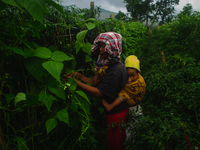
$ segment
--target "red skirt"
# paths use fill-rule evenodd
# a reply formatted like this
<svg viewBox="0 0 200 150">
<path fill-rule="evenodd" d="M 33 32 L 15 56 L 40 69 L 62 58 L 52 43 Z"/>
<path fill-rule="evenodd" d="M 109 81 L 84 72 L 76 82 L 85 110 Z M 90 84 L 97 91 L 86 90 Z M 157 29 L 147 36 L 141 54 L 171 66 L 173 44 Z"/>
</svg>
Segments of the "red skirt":
<svg viewBox="0 0 200 150">
<path fill-rule="evenodd" d="M 106 122 L 108 129 L 108 133 L 107 146 L 107 150 L 124 150 L 124 146 L 123 144 L 126 138 L 126 133 L 124 128 L 122 127 L 121 126 L 121 122 L 125 122 L 126 118 L 126 115 L 129 109 L 130 108 L 128 108 L 123 111 L 117 114 L 110 115 L 106 115 Z"/>
</svg>

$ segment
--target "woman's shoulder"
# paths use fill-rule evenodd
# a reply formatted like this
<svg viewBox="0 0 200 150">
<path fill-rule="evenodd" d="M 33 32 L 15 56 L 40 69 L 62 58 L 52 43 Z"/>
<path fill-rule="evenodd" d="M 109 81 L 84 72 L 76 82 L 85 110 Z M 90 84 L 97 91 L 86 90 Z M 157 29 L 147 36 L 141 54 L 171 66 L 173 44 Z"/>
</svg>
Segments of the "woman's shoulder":
<svg viewBox="0 0 200 150">
<path fill-rule="evenodd" d="M 106 74 L 115 76 L 117 78 L 121 78 L 119 79 L 124 78 L 125 80 L 128 79 L 128 76 L 126 68 L 124 64 L 120 62 L 117 62 L 117 63 L 110 65 L 107 70 Z"/>
<path fill-rule="evenodd" d="M 126 69 L 125 65 L 121 62 L 117 62 L 113 64 L 108 67 L 110 69 L 108 70 L 121 71 L 126 71 Z"/>
</svg>

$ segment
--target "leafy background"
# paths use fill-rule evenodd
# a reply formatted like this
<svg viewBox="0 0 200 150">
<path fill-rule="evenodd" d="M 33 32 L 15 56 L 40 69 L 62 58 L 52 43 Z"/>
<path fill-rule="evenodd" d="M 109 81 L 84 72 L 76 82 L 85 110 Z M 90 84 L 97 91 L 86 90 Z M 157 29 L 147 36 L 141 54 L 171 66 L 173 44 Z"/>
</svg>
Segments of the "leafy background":
<svg viewBox="0 0 200 150">
<path fill-rule="evenodd" d="M 148 149 L 171 149 L 198 149 L 200 145 L 199 121 L 200 117 L 199 96 L 200 85 L 199 38 L 199 26 L 200 24 L 199 15 L 191 15 L 193 16 L 182 15 L 175 21 L 150 29 L 137 22 L 129 21 L 119 21 L 112 18 L 100 21 L 93 18 L 100 13 L 100 9 L 96 8 L 92 11 L 87 9 L 81 10 L 74 6 L 68 7 L 64 7 L 51 0 L 46 0 L 42 1 L 38 0 L 8 0 L 0 0 L 1 19 L 0 35 L 0 51 L 1 57 L 0 64 L 1 68 L 0 75 L 1 84 L 0 97 L 0 143 L 1 149 L 34 149 L 41 150 L 46 149 L 51 150 L 60 149 L 105 149 L 106 145 L 106 130 L 104 116 L 104 110 L 102 105 L 98 98 L 92 97 L 77 87 L 76 82 L 71 78 L 67 83 L 60 77 L 64 74 L 68 74 L 74 71 L 78 71 L 89 77 L 93 76 L 94 61 L 90 57 L 91 53 L 90 49 L 93 41 L 98 34 L 102 32 L 113 31 L 120 33 L 123 37 L 123 48 L 122 61 L 130 54 L 137 55 L 141 63 L 141 73 L 145 80 L 147 85 L 147 90 L 144 98 L 141 104 L 144 116 L 136 116 L 136 114 L 130 114 L 128 122 L 123 126 L 130 127 L 132 135 L 130 139 L 126 140 L 126 149 L 135 149 L 139 150 Z"/>
</svg>

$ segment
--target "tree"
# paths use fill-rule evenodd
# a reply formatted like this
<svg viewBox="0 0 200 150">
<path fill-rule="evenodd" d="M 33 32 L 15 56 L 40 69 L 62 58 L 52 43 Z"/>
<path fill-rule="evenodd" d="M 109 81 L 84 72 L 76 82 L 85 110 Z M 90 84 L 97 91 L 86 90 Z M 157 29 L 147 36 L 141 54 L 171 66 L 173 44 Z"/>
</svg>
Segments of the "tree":
<svg viewBox="0 0 200 150">
<path fill-rule="evenodd" d="M 180 11 L 180 13 L 178 15 L 179 18 L 184 15 L 191 16 L 193 12 L 193 8 L 191 4 L 189 3 L 187 3 L 186 6 L 183 7 L 182 11 Z"/>
<path fill-rule="evenodd" d="M 173 14 L 175 10 L 174 6 L 179 4 L 179 0 L 140 0 L 124 0 L 124 2 L 126 5 L 127 11 L 130 12 L 132 17 L 134 21 L 138 21 L 142 22 L 146 21 L 146 26 L 148 26 L 148 22 L 151 21 L 151 27 L 155 22 L 160 20 L 160 24 L 162 24 L 169 21 L 173 18 Z"/>
<path fill-rule="evenodd" d="M 128 14 L 122 13 L 124 12 L 119 11 L 117 15 L 116 14 L 115 19 L 120 20 L 126 21 L 130 18 L 126 15 Z"/>
</svg>

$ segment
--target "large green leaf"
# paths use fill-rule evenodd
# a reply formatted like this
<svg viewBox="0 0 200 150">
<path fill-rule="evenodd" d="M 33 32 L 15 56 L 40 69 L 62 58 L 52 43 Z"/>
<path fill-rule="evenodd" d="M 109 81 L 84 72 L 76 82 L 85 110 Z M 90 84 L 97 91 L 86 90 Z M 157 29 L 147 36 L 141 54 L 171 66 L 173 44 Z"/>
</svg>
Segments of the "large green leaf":
<svg viewBox="0 0 200 150">
<path fill-rule="evenodd" d="M 17 3 L 13 0 L 2 0 L 4 3 L 17 7 L 20 9 L 21 9 Z"/>
<path fill-rule="evenodd" d="M 55 51 L 55 53 L 54 51 L 51 57 L 52 60 L 61 62 L 70 60 L 75 59 L 68 56 L 63 52 L 59 51 Z"/>
<path fill-rule="evenodd" d="M 63 8 L 63 7 L 52 0 L 45 0 L 45 2 L 52 6 L 62 13 L 64 13 Z"/>
<path fill-rule="evenodd" d="M 40 57 L 38 58 L 46 59 L 51 58 L 52 53 L 48 48 L 44 47 L 40 47 L 36 49 L 35 49 L 33 53 L 33 56 Z"/>
<path fill-rule="evenodd" d="M 86 100 L 87 100 L 87 102 L 91 104 L 86 94 L 82 91 L 76 91 L 76 93 L 82 97 Z"/>
<path fill-rule="evenodd" d="M 44 82 L 44 75 L 47 74 L 48 74 L 46 70 L 42 67 L 42 63 L 43 63 L 42 59 L 34 57 L 29 57 L 31 58 L 27 58 L 25 61 L 25 64 L 24 64 L 27 70 L 31 73 L 34 78 L 41 82 Z"/>
<path fill-rule="evenodd" d="M 21 92 L 19 93 L 15 96 L 15 97 L 14 101 L 15 107 L 17 103 L 21 101 L 26 100 L 26 94 Z"/>
<path fill-rule="evenodd" d="M 65 91 L 64 92 L 64 87 L 60 85 L 59 85 L 55 87 L 48 86 L 49 91 L 53 93 L 60 98 L 64 100 L 66 100 Z"/>
<path fill-rule="evenodd" d="M 13 94 L 5 94 L 6 100 L 7 98 L 7 103 L 9 104 L 15 97 Z"/>
<path fill-rule="evenodd" d="M 86 42 L 82 49 L 83 51 L 90 55 L 91 55 L 91 48 L 92 44 L 88 42 Z"/>
<path fill-rule="evenodd" d="M 70 79 L 66 82 L 69 83 L 70 86 L 68 87 L 72 90 L 76 90 L 77 84 L 77 82 L 72 78 L 68 78 Z"/>
<path fill-rule="evenodd" d="M 85 24 L 87 26 L 88 30 L 90 30 L 94 28 L 95 28 L 95 24 L 90 22 L 89 22 Z"/>
<path fill-rule="evenodd" d="M 43 103 L 44 103 L 47 98 L 48 98 L 48 94 L 44 91 L 41 91 L 38 95 L 38 100 Z"/>
<path fill-rule="evenodd" d="M 72 103 L 70 107 L 74 110 L 76 111 L 78 108 L 80 104 L 77 102 L 77 98 L 76 95 L 72 95 L 71 99 Z"/>
<path fill-rule="evenodd" d="M 91 21 L 96 22 L 98 21 L 94 18 L 90 18 L 85 21 Z"/>
<path fill-rule="evenodd" d="M 69 120 L 68 111 L 65 109 L 63 109 L 59 111 L 57 115 L 57 117 L 59 120 L 69 124 Z"/>
<path fill-rule="evenodd" d="M 89 104 L 87 100 L 84 99 L 86 98 L 84 98 L 80 95 L 76 95 L 76 97 L 80 103 L 79 107 L 88 114 L 90 113 L 90 102 Z M 76 102 L 76 101 L 75 100 L 75 102 Z"/>
<path fill-rule="evenodd" d="M 80 48 L 84 47 L 83 46 L 83 42 L 81 41 L 76 41 L 75 44 L 76 50 L 76 54 L 79 52 Z"/>
<path fill-rule="evenodd" d="M 58 49 L 54 46 L 52 45 L 47 48 L 51 50 L 51 52 L 58 51 Z"/>
<path fill-rule="evenodd" d="M 6 49 L 11 49 L 13 52 L 18 54 L 26 58 L 26 56 L 23 50 L 21 49 L 16 48 L 14 47 L 6 46 Z"/>
<path fill-rule="evenodd" d="M 50 111 L 50 109 L 52 105 L 54 100 L 58 100 L 52 95 L 49 95 L 47 92 L 43 91 L 41 91 L 38 96 L 40 103 L 41 101 L 44 105 L 45 103 L 45 107 L 46 106 L 48 111 Z"/>
<path fill-rule="evenodd" d="M 48 120 L 47 120 L 45 124 L 46 126 L 47 134 L 51 131 L 57 126 L 57 122 L 56 119 L 52 118 Z"/>
<path fill-rule="evenodd" d="M 48 61 L 46 63 L 45 61 L 42 65 L 52 76 L 58 80 L 60 80 L 60 75 L 64 65 L 60 62 Z"/>
<path fill-rule="evenodd" d="M 77 40 L 79 41 L 83 41 L 88 31 L 89 30 L 84 30 L 80 32 L 79 32 L 76 37 Z"/>
<path fill-rule="evenodd" d="M 17 0 L 17 2 L 18 2 L 31 14 L 34 18 L 42 23 L 43 23 L 44 16 L 44 12 L 45 13 L 47 12 L 47 8 L 43 0 Z"/>
<path fill-rule="evenodd" d="M 47 109 L 49 112 L 53 103 L 53 100 L 58 100 L 52 95 L 48 95 L 50 96 L 46 99 L 45 99 L 44 103 L 47 108 Z"/>
<path fill-rule="evenodd" d="M 88 55 L 85 55 L 85 60 L 86 62 L 90 62 L 94 60 Z"/>
</svg>

